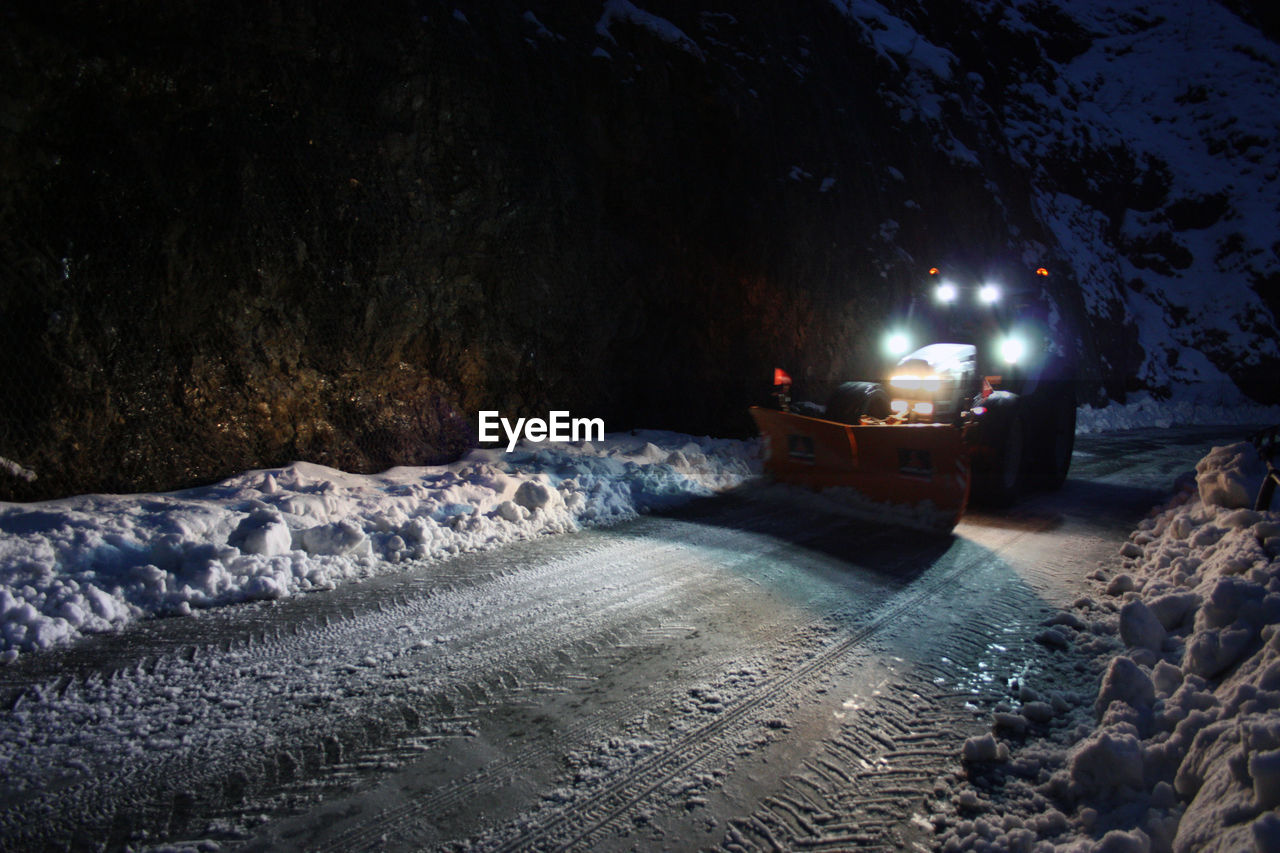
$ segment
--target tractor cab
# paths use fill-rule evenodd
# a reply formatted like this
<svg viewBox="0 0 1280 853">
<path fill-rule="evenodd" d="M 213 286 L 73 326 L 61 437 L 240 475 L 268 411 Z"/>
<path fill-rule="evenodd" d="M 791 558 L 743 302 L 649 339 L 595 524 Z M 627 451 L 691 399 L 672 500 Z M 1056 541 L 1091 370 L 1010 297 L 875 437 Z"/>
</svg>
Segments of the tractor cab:
<svg viewBox="0 0 1280 853">
<path fill-rule="evenodd" d="M 984 273 L 959 264 L 930 269 L 922 287 L 913 292 L 904 310 L 900 311 L 885 335 L 883 349 L 891 370 L 907 361 L 917 361 L 919 348 L 945 343 L 973 347 L 974 376 L 1004 390 L 1019 391 L 1027 377 L 1037 375 L 1048 353 L 1047 329 L 1042 319 L 1048 312 L 1040 307 L 1043 279 L 1049 275 L 1045 268 L 1014 272 Z"/>
</svg>

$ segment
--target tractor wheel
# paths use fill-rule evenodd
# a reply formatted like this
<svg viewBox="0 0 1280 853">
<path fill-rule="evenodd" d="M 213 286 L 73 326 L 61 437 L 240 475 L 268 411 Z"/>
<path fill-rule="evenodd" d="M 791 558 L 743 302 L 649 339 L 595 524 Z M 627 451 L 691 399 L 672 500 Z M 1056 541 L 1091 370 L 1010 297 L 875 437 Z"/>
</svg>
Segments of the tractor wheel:
<svg viewBox="0 0 1280 853">
<path fill-rule="evenodd" d="M 990 446 L 990 452 L 980 473 L 976 471 L 973 486 L 976 500 L 989 506 L 1003 508 L 1011 506 L 1018 498 L 1024 487 L 1024 471 L 1028 438 L 1025 421 L 1020 407 L 1011 407 L 1004 415 L 996 439 Z"/>
<path fill-rule="evenodd" d="M 1042 464 L 1036 471 L 1038 483 L 1046 489 L 1055 490 L 1061 488 L 1068 476 L 1074 447 L 1076 420 L 1076 409 L 1074 399 L 1069 384 L 1063 393 L 1055 394 L 1050 402 L 1048 416 L 1045 420 L 1044 434 L 1041 438 Z"/>
<path fill-rule="evenodd" d="M 847 382 L 840 385 L 833 393 L 828 403 L 825 419 L 841 423 L 854 425 L 858 424 L 864 414 L 879 419 L 887 418 L 890 413 L 890 400 L 888 394 L 880 384 L 869 382 Z"/>
</svg>

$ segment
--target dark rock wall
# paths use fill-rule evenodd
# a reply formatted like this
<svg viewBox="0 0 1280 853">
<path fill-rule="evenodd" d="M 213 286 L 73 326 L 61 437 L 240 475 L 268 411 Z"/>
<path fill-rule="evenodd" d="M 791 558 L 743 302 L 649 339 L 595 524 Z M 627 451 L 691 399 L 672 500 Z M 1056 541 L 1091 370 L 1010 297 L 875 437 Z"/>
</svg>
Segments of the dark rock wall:
<svg viewBox="0 0 1280 853">
<path fill-rule="evenodd" d="M 38 473 L 34 482 L 0 475 L 0 498 L 25 499 L 77 492 L 172 488 L 300 458 L 358 471 L 450 460 L 472 443 L 476 411 L 493 407 L 512 417 L 562 409 L 605 420 L 609 430 L 643 426 L 746 435 L 745 405 L 760 397 L 776 363 L 795 368 L 802 391 L 819 400 L 833 380 L 873 372 L 883 319 L 899 295 L 937 255 L 960 248 L 1006 252 L 1019 240 L 1049 244 L 1030 212 L 1029 188 L 960 86 L 954 124 L 984 159 L 984 170 L 955 165 L 878 94 L 901 76 L 827 3 L 728 2 L 711 16 L 674 1 L 642 4 L 698 37 L 701 56 L 621 20 L 599 35 L 600 2 L 477 2 L 455 16 L 452 3 L 177 2 L 19 3 L 3 14 L 0 119 L 0 337 L 0 454 Z M 1096 372 L 1091 331 L 1073 343 L 1095 382 L 1115 381 Z M 1069 312 L 1078 309 L 1066 270 L 1060 294 Z"/>
</svg>

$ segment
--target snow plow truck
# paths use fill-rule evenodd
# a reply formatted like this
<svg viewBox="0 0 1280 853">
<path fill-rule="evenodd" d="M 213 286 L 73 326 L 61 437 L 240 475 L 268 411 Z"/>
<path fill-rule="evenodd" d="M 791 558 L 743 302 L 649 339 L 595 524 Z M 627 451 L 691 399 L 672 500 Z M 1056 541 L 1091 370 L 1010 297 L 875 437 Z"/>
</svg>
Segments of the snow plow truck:
<svg viewBox="0 0 1280 853">
<path fill-rule="evenodd" d="M 766 443 L 765 471 L 777 481 L 851 493 L 857 504 L 889 510 L 889 516 L 915 526 L 951 530 L 972 500 L 991 506 L 1008 507 L 1028 488 L 1059 488 L 1067 477 L 1074 444 L 1076 408 L 1073 360 L 1061 341 L 1065 336 L 1046 286 L 1047 268 L 994 278 L 955 267 L 929 269 L 925 288 L 915 293 L 886 330 L 883 344 L 888 368 L 881 380 L 840 383 L 824 407 L 791 403 L 791 377 L 781 368 L 774 370 L 774 405 L 752 407 L 750 412 Z"/>
</svg>

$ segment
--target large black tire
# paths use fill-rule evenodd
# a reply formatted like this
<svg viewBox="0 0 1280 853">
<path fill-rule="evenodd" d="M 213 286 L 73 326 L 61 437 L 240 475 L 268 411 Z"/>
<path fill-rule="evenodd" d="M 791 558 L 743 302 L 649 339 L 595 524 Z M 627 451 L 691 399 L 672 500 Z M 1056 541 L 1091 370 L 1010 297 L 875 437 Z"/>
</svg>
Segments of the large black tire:
<svg viewBox="0 0 1280 853">
<path fill-rule="evenodd" d="M 972 494 L 975 502 L 998 508 L 1008 507 L 1015 503 L 1027 483 L 1025 474 L 1028 444 L 1027 425 L 1022 405 L 1010 394 L 1009 399 L 996 401 L 1003 404 L 990 407 L 983 426 L 982 453 L 973 473 Z"/>
<path fill-rule="evenodd" d="M 890 415 L 890 399 L 884 388 L 879 384 L 870 382 L 847 382 L 840 385 L 832 394 L 826 410 L 826 419 L 841 423 L 857 425 L 864 415 L 882 419 Z"/>
<path fill-rule="evenodd" d="M 1046 406 L 1047 411 L 1042 434 L 1039 438 L 1037 457 L 1034 461 L 1036 483 L 1043 488 L 1053 490 L 1061 488 L 1068 476 L 1074 447 L 1076 420 L 1076 409 L 1073 389 L 1070 383 L 1056 383 L 1048 389 L 1053 393 Z"/>
</svg>

